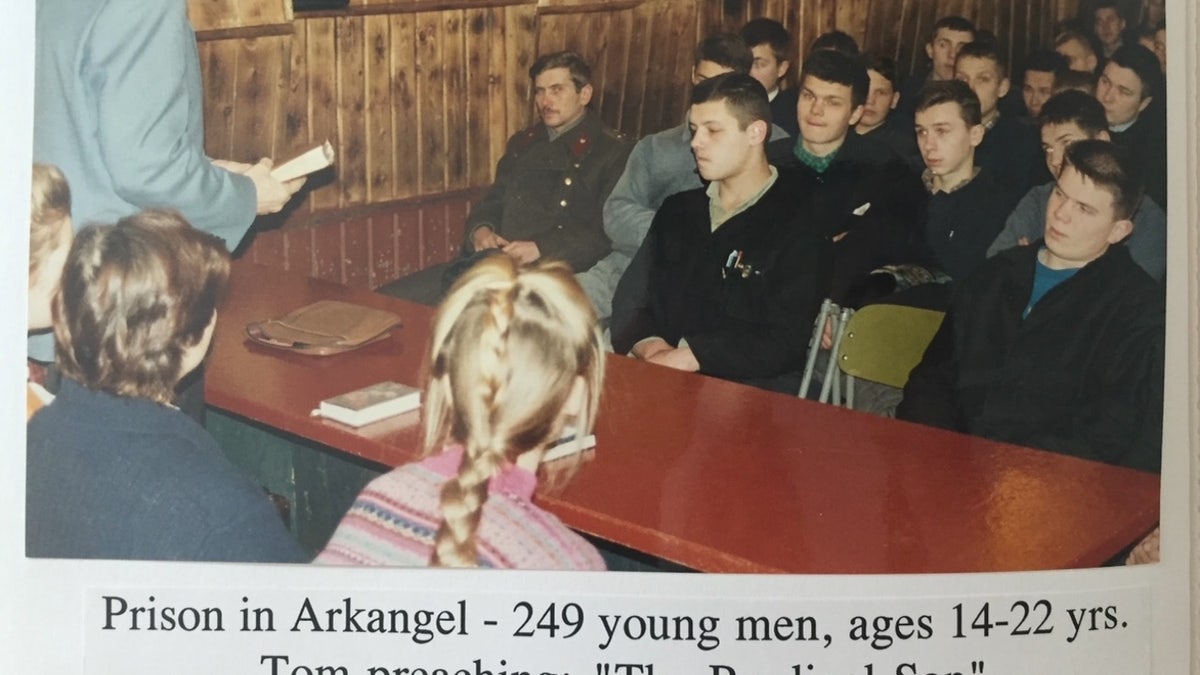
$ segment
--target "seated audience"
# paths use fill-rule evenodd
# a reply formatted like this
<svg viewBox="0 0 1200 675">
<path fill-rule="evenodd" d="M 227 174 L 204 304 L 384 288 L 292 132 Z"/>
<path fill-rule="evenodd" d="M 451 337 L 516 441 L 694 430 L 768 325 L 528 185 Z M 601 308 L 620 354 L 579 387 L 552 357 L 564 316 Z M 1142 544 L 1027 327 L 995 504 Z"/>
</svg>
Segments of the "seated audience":
<svg viewBox="0 0 1200 675">
<path fill-rule="evenodd" d="M 55 400 L 30 419 L 27 436 L 26 554 L 41 557 L 281 562 L 300 562 L 309 559 L 287 530 L 267 494 L 229 461 L 208 432 L 170 403 L 177 383 L 204 360 L 215 327 L 217 303 L 229 276 L 230 256 L 219 238 L 192 228 L 176 211 L 144 211 L 110 225 L 87 227 L 75 235 L 53 310 L 57 364 L 64 378 Z"/>
<path fill-rule="evenodd" d="M 29 258 L 28 329 L 30 333 L 43 331 L 52 327 L 51 309 L 54 295 L 58 290 L 62 272 L 73 237 L 70 190 L 65 178 L 59 169 L 51 165 L 33 164 L 32 177 Z M 27 419 L 51 400 L 53 396 L 32 376 L 27 383 Z M 44 370 L 39 367 L 36 372 L 44 375 Z M 35 369 L 32 363 L 29 369 L 32 375 Z"/>
<path fill-rule="evenodd" d="M 1105 66 L 1097 82 L 1096 97 L 1104 106 L 1113 142 L 1129 151 L 1146 192 L 1164 211 L 1168 211 L 1167 190 L 1166 133 L 1165 106 L 1162 100 L 1165 96 L 1164 82 L 1159 64 L 1153 54 L 1140 45 L 1130 44 L 1116 51 Z"/>
<path fill-rule="evenodd" d="M 1022 96 L 1028 117 L 1037 118 L 1041 113 L 1042 106 L 1053 95 L 1057 79 L 1060 74 L 1068 70 L 1066 59 L 1055 51 L 1046 49 L 1033 52 L 1026 61 L 1022 82 Z"/>
<path fill-rule="evenodd" d="M 1044 242 L 1003 252 L 983 264 L 972 277 L 957 285 L 953 305 L 919 365 L 912 371 L 896 416 L 900 418 L 1016 444 L 1149 471 L 1159 471 L 1161 464 L 1164 305 L 1160 287 L 1130 258 L 1127 248 L 1113 245 L 1126 237 L 1133 226 L 1129 219 L 1142 193 L 1132 164 L 1123 150 L 1101 140 L 1081 140 L 1069 146 L 1048 204 Z"/>
<path fill-rule="evenodd" d="M 898 107 L 894 114 L 898 126 L 911 126 L 914 117 L 916 101 L 923 87 L 929 82 L 955 79 L 955 63 L 959 50 L 965 45 L 975 40 L 976 28 L 970 21 L 960 16 L 946 16 L 940 18 L 934 23 L 929 40 L 925 46 L 925 52 L 931 63 L 925 69 L 916 71 L 905 79 Z"/>
<path fill-rule="evenodd" d="M 378 288 L 380 292 L 430 305 L 436 304 L 453 278 L 473 262 L 473 254 L 505 253 L 521 264 L 548 257 L 565 261 L 576 271 L 585 271 L 613 249 L 604 231 L 601 208 L 624 168 L 631 145 L 621 135 L 607 127 L 589 107 L 593 93 L 590 66 L 574 52 L 558 52 L 539 56 L 529 70 L 539 123 L 519 132 L 509 139 L 505 153 L 497 165 L 493 186 L 472 209 L 466 223 L 466 234 L 459 261 L 431 267 Z"/>
<path fill-rule="evenodd" d="M 975 152 L 975 165 L 988 169 L 1010 194 L 1019 195 L 1046 179 L 1035 132 L 1015 116 L 1002 114 L 999 105 L 1000 99 L 1009 93 L 1010 86 L 1004 63 L 994 44 L 974 42 L 962 47 L 956 60 L 955 77 L 967 83 L 979 99 L 984 136 Z"/>
<path fill-rule="evenodd" d="M 975 165 L 975 152 L 984 135 L 979 99 L 963 81 L 931 82 L 923 91 L 917 104 L 916 123 L 917 141 L 927 168 L 923 176 L 930 198 L 923 225 L 924 239 L 936 265 L 956 282 L 965 280 L 986 257 L 987 248 L 1001 230 L 1014 201 L 1007 188 L 998 183 L 989 169 Z"/>
<path fill-rule="evenodd" d="M 691 133 L 686 118 L 680 125 L 642 138 L 635 146 L 620 177 L 603 207 L 604 230 L 612 242 L 612 251 L 589 270 L 577 275 L 577 279 L 591 300 L 601 319 L 629 315 L 613 306 L 619 283 L 632 284 L 635 278 L 644 285 L 645 269 L 635 269 L 626 273 L 651 224 L 654 214 L 669 195 L 702 186 L 690 145 Z M 739 36 L 725 33 L 707 37 L 696 46 L 691 74 L 691 85 L 726 72 L 748 73 L 752 69 L 753 55 Z M 790 156 L 791 144 L 788 132 L 773 124 L 767 157 Z M 627 292 L 622 297 L 634 302 Z M 795 119 L 794 106 L 789 115 Z M 623 275 L 631 280 L 625 283 Z"/>
<path fill-rule="evenodd" d="M 798 91 L 795 87 L 785 89 L 781 87 L 790 68 L 792 43 L 791 36 L 780 22 L 768 18 L 759 18 L 749 21 L 741 30 L 741 37 L 754 56 L 750 74 L 766 88 L 771 105 L 772 121 L 792 137 L 798 133 L 795 111 Z"/>
<path fill-rule="evenodd" d="M 649 272 L 645 300 L 635 308 L 626 331 L 613 333 L 613 348 L 650 362 L 795 394 L 798 387 L 807 335 L 826 290 L 823 281 L 828 279 L 828 250 L 813 225 L 796 217 L 797 190 L 767 159 L 765 147 L 769 133 L 770 111 L 764 87 L 750 76 L 732 73 L 701 82 L 693 89 L 689 123 L 693 131 L 692 145 L 700 175 L 711 185 L 670 196 L 659 209 L 638 257 L 646 259 Z M 802 86 L 801 101 L 812 91 Z"/>
<path fill-rule="evenodd" d="M 1110 140 L 1103 107 L 1094 98 L 1082 92 L 1072 91 L 1054 95 L 1044 107 L 1039 123 L 1046 164 L 1051 175 L 1056 176 L 1061 168 L 1065 149 L 1073 142 L 1088 139 Z M 1165 278 L 1166 256 L 1166 215 L 1149 197 L 1143 197 L 1132 215 L 1133 233 L 1122 243 L 1128 247 L 1131 257 L 1156 280 L 1161 281 Z M 1052 181 L 1031 189 L 1020 201 L 1008 217 L 1004 229 L 988 249 L 988 257 L 1014 246 L 1031 244 L 1041 238 L 1045 225 L 1047 201 L 1056 184 Z"/>
<path fill-rule="evenodd" d="M 1100 65 L 1099 49 L 1094 42 L 1094 38 L 1079 32 L 1068 31 L 1060 34 L 1054 40 L 1054 50 L 1067 59 L 1069 69 L 1095 75 Z"/>
<path fill-rule="evenodd" d="M 563 436 L 567 423 L 586 435 L 591 430 L 601 390 L 604 359 L 593 311 L 565 264 L 549 262 L 520 267 L 508 256 L 492 256 L 466 271 L 439 308 L 433 326 L 423 418 L 426 459 L 396 469 L 370 482 L 346 514 L 316 562 L 341 564 L 544 569 L 605 569 L 597 549 L 532 502 L 543 455 L 550 444 Z"/>
</svg>

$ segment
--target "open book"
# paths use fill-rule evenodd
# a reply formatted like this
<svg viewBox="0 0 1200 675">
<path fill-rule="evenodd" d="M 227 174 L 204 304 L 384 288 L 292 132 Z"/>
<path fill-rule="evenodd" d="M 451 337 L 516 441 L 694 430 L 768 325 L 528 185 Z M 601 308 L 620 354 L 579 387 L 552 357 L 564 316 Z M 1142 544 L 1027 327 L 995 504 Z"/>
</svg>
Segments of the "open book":
<svg viewBox="0 0 1200 675">
<path fill-rule="evenodd" d="M 335 159 L 335 151 L 328 140 L 321 145 L 314 147 L 274 168 L 271 172 L 272 177 L 281 182 L 285 182 L 317 171 L 332 165 Z"/>
</svg>

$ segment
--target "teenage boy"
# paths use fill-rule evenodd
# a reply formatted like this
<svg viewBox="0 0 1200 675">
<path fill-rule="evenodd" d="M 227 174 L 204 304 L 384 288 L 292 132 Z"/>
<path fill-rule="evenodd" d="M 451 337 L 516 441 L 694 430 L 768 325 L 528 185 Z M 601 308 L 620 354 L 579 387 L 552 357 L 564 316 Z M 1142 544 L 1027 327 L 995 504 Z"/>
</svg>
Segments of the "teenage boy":
<svg viewBox="0 0 1200 675">
<path fill-rule="evenodd" d="M 795 394 L 809 330 L 823 296 L 829 258 L 826 245 L 810 225 L 795 217 L 796 191 L 768 161 L 765 150 L 770 127 L 770 110 L 764 87 L 751 76 L 733 73 L 703 81 L 694 87 L 688 121 L 693 133 L 692 145 L 699 173 L 709 186 L 669 196 L 658 211 L 639 255 L 649 260 L 648 292 L 624 334 L 613 333 L 613 347 L 634 357 L 676 369 L 693 371 Z"/>
<path fill-rule="evenodd" d="M 898 125 L 911 126 L 916 102 L 922 88 L 929 82 L 955 79 L 955 63 L 959 50 L 965 45 L 975 40 L 976 34 L 975 26 L 968 20 L 960 16 L 946 16 L 937 20 L 933 26 L 929 40 L 925 46 L 925 52 L 930 61 L 928 68 L 913 73 L 905 80 L 895 118 Z"/>
<path fill-rule="evenodd" d="M 1040 120 L 1040 134 L 1047 168 L 1051 176 L 1057 176 L 1061 169 L 1065 150 L 1073 142 L 1090 139 L 1110 140 L 1104 109 L 1094 97 L 1080 91 L 1068 91 L 1053 96 L 1044 106 Z M 1158 281 L 1164 280 L 1166 261 L 1166 215 L 1150 197 L 1143 197 L 1131 217 L 1134 226 L 1132 235 L 1122 243 L 1128 247 L 1132 259 Z M 1021 200 L 1008 217 L 1004 229 L 988 249 L 988 257 L 1018 245 L 1028 245 L 1038 240 L 1043 234 L 1048 199 L 1056 184 L 1052 181 L 1032 188 Z"/>
<path fill-rule="evenodd" d="M 864 102 L 863 111 L 858 123 L 854 125 L 854 131 L 861 136 L 875 138 L 885 143 L 915 169 L 922 168 L 920 154 L 916 146 L 914 133 L 910 127 L 900 128 L 890 122 L 892 113 L 898 105 L 900 96 L 897 86 L 898 80 L 895 63 L 891 57 L 873 55 L 865 57 L 869 82 L 867 97 Z"/>
<path fill-rule="evenodd" d="M 613 307 L 618 286 L 642 243 L 657 210 L 670 194 L 702 187 L 691 148 L 691 132 L 685 119 L 680 125 L 645 137 L 636 144 L 617 183 L 603 207 L 604 230 L 612 243 L 612 250 L 591 268 L 577 275 L 577 279 L 592 302 L 600 318 L 612 317 L 615 323 L 628 314 L 619 307 L 615 313 Z M 727 32 L 706 37 L 695 47 L 691 79 L 693 86 L 706 79 L 729 72 L 748 73 L 752 67 L 752 53 L 739 36 Z M 789 156 L 791 144 L 788 133 L 776 125 L 772 127 L 768 151 L 769 158 Z M 644 286 L 645 267 L 632 271 L 632 276 L 644 278 L 640 282 L 629 281 L 630 289 Z M 623 296 L 626 306 L 639 301 L 631 297 Z M 794 108 L 788 117 L 795 118 Z"/>
<path fill-rule="evenodd" d="M 1110 57 L 1116 50 L 1122 46 L 1126 23 L 1116 0 L 1100 0 L 1093 7 L 1093 27 L 1095 35 L 1101 46 L 1105 58 Z"/>
<path fill-rule="evenodd" d="M 767 91 L 771 105 L 772 121 L 792 136 L 798 133 L 795 111 L 797 92 L 796 88 L 784 89 L 782 85 L 789 70 L 792 41 L 790 34 L 780 22 L 769 18 L 756 18 L 746 23 L 741 30 L 741 37 L 753 54 L 753 63 L 750 69 L 750 75 L 760 82 Z"/>
<path fill-rule="evenodd" d="M 1069 69 L 1065 57 L 1052 50 L 1044 49 L 1033 52 L 1026 61 L 1022 81 L 1022 96 L 1028 117 L 1037 118 L 1041 113 L 1042 107 L 1053 94 L 1059 74 Z"/>
<path fill-rule="evenodd" d="M 918 144 L 926 167 L 923 178 L 930 197 L 924 224 L 924 237 L 936 265 L 955 281 L 964 280 L 985 259 L 988 246 L 1000 231 L 1013 203 L 1008 191 L 997 182 L 989 170 L 975 164 L 975 152 L 984 135 L 979 99 L 963 81 L 954 80 L 927 84 L 918 101 L 915 124 Z"/>
<path fill-rule="evenodd" d="M 605 125 L 589 107 L 593 91 L 590 67 L 577 53 L 557 52 L 538 57 L 529 70 L 539 122 L 511 137 L 496 169 L 494 184 L 469 213 L 459 261 L 431 267 L 383 286 L 378 291 L 428 305 L 436 304 L 455 275 L 470 263 L 474 254 L 504 253 L 521 264 L 547 257 L 563 260 L 576 270 L 586 270 L 612 249 L 603 227 L 601 209 L 624 167 L 631 146 L 625 138 Z"/>
<path fill-rule="evenodd" d="M 955 67 L 955 77 L 968 84 L 979 100 L 984 136 L 975 153 L 975 164 L 989 169 L 1000 183 L 1005 186 L 1010 194 L 1020 195 L 1045 179 L 1035 132 L 1015 117 L 1002 114 L 999 107 L 1000 100 L 1008 93 L 1010 86 L 1006 67 L 994 43 L 977 41 L 964 46 L 959 52 Z"/>
<path fill-rule="evenodd" d="M 1167 196 L 1166 133 L 1165 107 L 1161 99 L 1164 93 L 1164 84 L 1159 64 L 1152 52 L 1137 44 L 1131 44 L 1122 47 L 1113 53 L 1097 81 L 1096 97 L 1104 107 L 1113 143 L 1124 147 L 1130 152 L 1147 194 L 1164 209 L 1168 209 Z"/>
<path fill-rule="evenodd" d="M 1011 249 L 987 261 L 971 278 L 957 287 L 952 306 L 924 356 L 909 378 L 896 417 L 1002 441 L 1148 471 L 1161 470 L 1164 305 L 1160 287 L 1131 260 L 1127 248 L 1112 245 L 1126 237 L 1133 226 L 1129 218 L 1140 196 L 1140 185 L 1129 160 L 1119 148 L 1101 140 L 1083 140 L 1068 146 L 1062 169 L 1048 202 L 1044 243 Z"/>
</svg>

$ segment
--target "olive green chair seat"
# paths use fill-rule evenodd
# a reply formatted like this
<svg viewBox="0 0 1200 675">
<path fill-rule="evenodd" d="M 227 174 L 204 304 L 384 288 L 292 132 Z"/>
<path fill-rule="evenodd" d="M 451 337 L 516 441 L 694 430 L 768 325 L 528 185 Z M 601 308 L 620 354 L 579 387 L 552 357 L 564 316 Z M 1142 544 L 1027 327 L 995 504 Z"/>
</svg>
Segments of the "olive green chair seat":
<svg viewBox="0 0 1200 675">
<path fill-rule="evenodd" d="M 942 322 L 945 313 L 926 309 L 898 305 L 879 304 L 865 306 L 852 314 L 847 321 L 838 349 L 838 367 L 848 376 L 872 381 L 899 388 L 904 386 L 912 369 L 919 363 L 926 349 Z M 847 406 L 854 407 L 848 395 Z M 848 384 L 847 393 L 852 392 L 852 384 Z"/>
</svg>

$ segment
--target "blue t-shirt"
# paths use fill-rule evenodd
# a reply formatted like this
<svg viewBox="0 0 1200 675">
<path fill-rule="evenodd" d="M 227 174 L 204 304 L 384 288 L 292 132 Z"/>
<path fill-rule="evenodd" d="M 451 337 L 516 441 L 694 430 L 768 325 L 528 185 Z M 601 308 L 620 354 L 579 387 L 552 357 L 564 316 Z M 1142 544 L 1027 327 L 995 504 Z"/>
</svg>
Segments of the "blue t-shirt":
<svg viewBox="0 0 1200 675">
<path fill-rule="evenodd" d="M 1036 263 L 1034 282 L 1030 298 L 1022 314 L 1022 318 L 1027 318 L 1034 306 L 1051 290 L 1077 273 L 1080 268 L 1073 268 L 1058 270 L 1047 267 L 1041 260 L 1041 251 L 1039 251 Z"/>
</svg>

